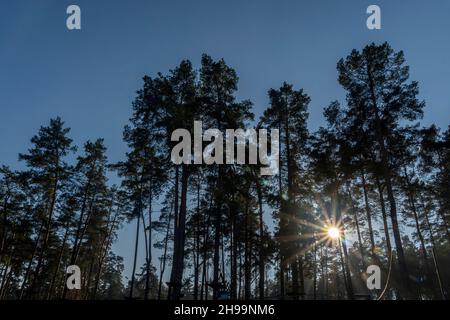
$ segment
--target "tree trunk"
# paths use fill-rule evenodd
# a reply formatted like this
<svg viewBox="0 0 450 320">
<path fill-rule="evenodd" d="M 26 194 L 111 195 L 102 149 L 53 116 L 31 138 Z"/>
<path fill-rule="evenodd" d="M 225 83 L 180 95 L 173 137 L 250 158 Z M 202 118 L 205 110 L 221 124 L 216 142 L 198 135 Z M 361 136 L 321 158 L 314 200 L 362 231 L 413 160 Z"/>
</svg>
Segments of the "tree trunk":
<svg viewBox="0 0 450 320">
<path fill-rule="evenodd" d="M 7 195 L 4 196 L 3 208 L 2 209 L 3 215 L 2 222 L 3 220 L 2 226 L 2 230 L 0 244 L 0 262 L 2 261 L 4 252 L 5 250 L 5 245 L 7 232 L 8 214 L 7 209 L 8 211 L 9 192 L 10 192 L 8 187 Z"/>
<path fill-rule="evenodd" d="M 11 277 L 12 271 L 11 261 L 15 253 L 17 247 L 13 247 L 7 257 L 7 259 L 4 264 L 4 268 L 2 276 L 2 280 L 0 286 L 0 300 L 3 300 L 7 292 L 9 284 L 9 281 Z M 14 232 L 11 239 L 14 240 L 15 236 Z"/>
<path fill-rule="evenodd" d="M 247 301 L 251 298 L 251 260 L 250 237 L 249 233 L 250 233 L 249 215 L 248 200 L 246 199 L 245 207 L 244 226 L 244 296 Z"/>
<path fill-rule="evenodd" d="M 220 220 L 220 208 L 216 207 L 215 230 L 214 241 L 214 245 L 213 268 L 213 284 L 212 282 L 213 290 L 213 299 L 217 301 L 218 295 L 219 277 L 219 273 L 220 251 L 220 235 L 221 229 Z"/>
<path fill-rule="evenodd" d="M 93 195 L 90 200 L 88 205 L 89 196 L 88 192 L 89 192 L 91 182 L 89 180 L 86 185 L 81 207 L 80 216 L 78 220 L 77 230 L 76 233 L 72 250 L 69 265 L 76 265 L 79 255 L 81 248 L 81 244 L 88 226 L 92 213 L 92 209 L 95 198 Z M 63 291 L 63 299 L 65 299 L 67 294 L 67 288 L 68 287 L 64 286 Z M 85 215 L 87 210 L 88 214 L 84 222 Z M 66 275 L 66 281 L 69 276 L 70 275 Z"/>
<path fill-rule="evenodd" d="M 203 259 L 202 276 L 202 283 L 200 295 L 202 301 L 203 299 L 203 295 L 205 292 L 205 300 L 208 300 L 208 286 L 207 281 L 208 281 L 207 277 L 208 269 L 208 258 L 207 254 L 208 252 L 209 230 L 211 219 L 211 211 L 213 204 L 213 197 L 211 194 L 207 214 L 208 212 L 206 220 L 205 218 L 206 226 L 205 231 L 203 237 L 203 256 L 202 261 Z"/>
<path fill-rule="evenodd" d="M 214 245 L 213 268 L 213 280 L 212 284 L 213 292 L 213 299 L 216 300 L 218 299 L 219 286 L 220 250 L 221 229 L 222 203 L 221 195 L 218 195 L 216 198 L 215 208 L 216 206 L 215 219 L 215 226 Z M 220 189 L 221 187 L 221 180 L 223 175 L 221 166 L 219 166 L 218 171 L 218 180 L 219 182 L 217 187 Z"/>
<path fill-rule="evenodd" d="M 375 252 L 375 243 L 372 222 L 371 212 L 368 198 L 368 194 L 366 181 L 364 169 L 361 169 L 361 177 L 363 188 L 365 207 L 367 217 L 368 225 L 369 236 L 371 245 L 371 257 L 375 257 L 376 253 Z"/>
<path fill-rule="evenodd" d="M 265 269 L 264 262 L 265 264 L 264 241 L 264 228 L 263 213 L 262 192 L 260 183 L 257 178 L 256 183 L 258 200 L 259 212 L 259 242 L 260 240 L 259 249 L 259 265 L 258 263 L 259 269 L 259 299 L 263 301 L 265 294 L 264 290 L 265 276 Z"/>
<path fill-rule="evenodd" d="M 428 209 L 427 211 L 425 207 L 425 203 L 422 198 L 422 201 L 424 205 L 424 213 L 426 221 L 427 227 L 429 230 L 430 236 L 430 240 L 432 244 L 432 256 L 435 269 L 436 277 L 439 287 L 442 300 L 446 300 L 445 290 L 444 290 L 442 281 L 441 274 L 435 251 L 435 241 L 428 214 Z"/>
<path fill-rule="evenodd" d="M 349 263 L 347 247 L 345 237 L 345 230 L 343 225 L 342 228 L 342 236 L 344 240 L 338 239 L 339 252 L 341 253 L 341 246 L 344 257 L 343 259 L 341 254 L 341 259 L 343 266 L 344 277 L 347 293 L 348 299 L 353 300 L 354 298 L 354 291 L 352 283 L 350 268 Z M 342 218 L 341 205 L 340 201 L 340 197 L 337 190 L 335 194 L 336 208 L 336 217 L 339 222 Z"/>
<path fill-rule="evenodd" d="M 388 257 L 390 257 L 391 256 L 392 248 L 389 231 L 387 217 L 383 193 L 383 189 L 380 181 L 378 176 L 376 174 L 376 180 L 379 197 L 380 204 L 382 213 L 383 224 L 386 242 Z"/>
<path fill-rule="evenodd" d="M 175 186 L 174 205 L 174 234 L 172 260 L 172 269 L 169 283 L 168 284 L 168 294 L 167 298 L 171 301 L 173 295 L 175 280 L 174 268 L 176 268 L 175 259 L 176 259 L 176 255 L 179 251 L 178 246 L 178 241 L 179 217 L 179 166 L 175 166 L 175 183 L 174 188 Z"/>
<path fill-rule="evenodd" d="M 45 224 L 44 220 L 40 226 L 40 228 L 37 234 L 37 236 L 32 255 L 31 256 L 22 281 L 19 297 L 19 301 L 23 299 L 25 294 L 25 288 L 28 281 L 29 274 L 30 274 L 33 261 L 36 255 L 38 250 L 42 232 Z"/>
<path fill-rule="evenodd" d="M 173 265 L 171 276 L 171 284 L 173 288 L 172 293 L 171 300 L 179 300 L 181 296 L 182 279 L 183 275 L 184 263 L 185 232 L 185 228 L 187 208 L 187 198 L 188 176 L 187 166 L 183 164 L 182 168 L 181 187 L 181 194 L 180 211 L 178 217 L 178 227 L 175 236 L 174 256 Z"/>
<path fill-rule="evenodd" d="M 199 266 L 200 256 L 200 181 L 198 181 L 197 188 L 197 209 L 196 226 L 196 230 L 194 240 L 194 251 L 193 249 L 194 257 L 194 293 L 193 291 L 194 300 L 198 300 L 198 294 L 199 276 L 199 272 L 200 264 Z"/>
<path fill-rule="evenodd" d="M 431 277 L 431 270 L 428 261 L 428 257 L 424 239 L 420 225 L 420 223 L 418 213 L 416 207 L 414 196 L 412 193 L 412 187 L 408 174 L 406 167 L 404 167 L 404 171 L 405 177 L 407 184 L 407 189 L 408 197 L 412 212 L 414 217 L 417 234 L 420 242 L 421 248 L 427 275 Z"/>
<path fill-rule="evenodd" d="M 60 267 L 66 243 L 68 237 L 69 229 L 69 225 L 67 224 L 64 235 L 60 251 L 58 257 L 58 261 L 55 268 L 50 285 L 48 290 L 46 300 L 52 299 L 51 298 L 55 284 L 58 274 L 60 271 Z"/>
<path fill-rule="evenodd" d="M 140 203 L 139 203 L 138 206 L 136 214 L 136 233 L 135 242 L 134 255 L 132 272 L 130 286 L 129 299 L 133 299 L 134 287 L 136 271 L 137 258 L 138 252 L 140 225 L 141 205 Z M 139 202 L 141 202 L 140 198 Z"/>
<path fill-rule="evenodd" d="M 172 203 L 169 213 L 168 221 L 167 222 L 166 233 L 164 241 L 164 248 L 163 255 L 161 260 L 160 269 L 160 274 L 158 288 L 158 300 L 161 300 L 163 275 L 164 275 L 165 270 L 166 266 L 166 261 L 168 246 L 169 236 L 170 232 L 170 228 L 172 212 L 173 205 Z"/>
<path fill-rule="evenodd" d="M 149 290 L 150 270 L 149 265 L 150 267 L 149 252 L 149 244 L 146 231 L 147 231 L 147 227 L 145 223 L 145 219 L 143 211 L 140 217 L 142 222 L 143 230 L 144 245 L 145 251 L 145 274 L 146 272 L 145 281 L 144 296 L 144 300 L 148 300 Z"/>
<path fill-rule="evenodd" d="M 45 233 L 43 238 L 42 245 L 41 249 L 39 253 L 37 265 L 34 272 L 34 278 L 30 289 L 30 293 L 33 294 L 35 290 L 37 283 L 39 280 L 40 270 L 42 266 L 44 255 L 47 249 L 50 233 L 54 211 L 57 195 L 59 179 L 59 174 L 57 169 L 54 175 L 54 181 L 52 193 L 50 201 L 50 205 L 48 213 L 47 224 Z M 39 292 L 41 288 L 39 286 L 38 290 Z M 58 166 L 59 164 L 59 158 L 58 160 Z"/>
<path fill-rule="evenodd" d="M 109 231 L 105 237 L 101 246 L 102 250 L 104 251 L 100 254 L 100 258 L 98 264 L 98 269 L 97 271 L 95 283 L 92 295 L 92 299 L 96 299 L 98 289 L 101 276 L 101 275 L 103 271 L 104 262 L 109 253 L 109 249 L 111 245 L 116 223 L 119 215 L 120 210 L 117 208 L 109 228 Z"/>
<path fill-rule="evenodd" d="M 231 269 L 230 294 L 230 298 L 233 300 L 237 299 L 237 276 L 238 268 L 237 264 L 238 246 L 237 247 L 238 241 L 238 229 L 236 219 L 237 218 L 234 206 L 233 206 L 230 211 L 232 227 L 231 242 Z"/>
</svg>

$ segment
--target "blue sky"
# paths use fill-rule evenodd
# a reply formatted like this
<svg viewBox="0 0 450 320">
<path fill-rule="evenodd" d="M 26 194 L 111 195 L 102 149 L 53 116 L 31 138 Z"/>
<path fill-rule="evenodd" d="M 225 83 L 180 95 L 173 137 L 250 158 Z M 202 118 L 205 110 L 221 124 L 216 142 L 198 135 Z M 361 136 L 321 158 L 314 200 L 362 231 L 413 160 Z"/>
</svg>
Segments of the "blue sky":
<svg viewBox="0 0 450 320">
<path fill-rule="evenodd" d="M 304 89 L 311 97 L 309 128 L 313 130 L 323 123 L 322 110 L 332 100 L 344 100 L 345 94 L 337 82 L 336 64 L 339 58 L 344 57 L 354 48 L 360 49 L 368 43 L 388 41 L 397 50 L 405 50 L 407 62 L 411 67 L 411 78 L 420 82 L 420 95 L 427 103 L 423 124 L 435 123 L 442 127 L 448 126 L 450 103 L 450 21 L 450 0 L 425 1 L 419 0 L 376 1 L 354 0 L 291 0 L 160 0 L 108 0 L 27 0 L 3 0 L 0 5 L 0 162 L 18 169 L 17 154 L 27 150 L 31 136 L 52 117 L 61 116 L 72 129 L 71 136 L 80 147 L 88 139 L 105 138 L 110 161 L 122 160 L 127 149 L 122 140 L 122 129 L 130 115 L 130 104 L 144 74 L 154 75 L 159 71 L 165 73 L 182 59 L 189 58 L 197 67 L 202 53 L 207 53 L 216 58 L 224 58 L 228 64 L 236 69 L 240 79 L 238 95 L 240 99 L 251 99 L 255 105 L 255 112 L 258 116 L 267 105 L 267 90 L 286 81 Z M 126 258 L 128 275 L 134 225 L 121 230 L 119 241 L 115 246 L 116 252 Z M 68 31 L 66 27 L 66 7 L 71 4 L 80 5 L 82 12 L 82 31 Z M 371 4 L 380 5 L 382 12 L 382 31 L 371 31 L 366 28 L 366 8 Z"/>
</svg>

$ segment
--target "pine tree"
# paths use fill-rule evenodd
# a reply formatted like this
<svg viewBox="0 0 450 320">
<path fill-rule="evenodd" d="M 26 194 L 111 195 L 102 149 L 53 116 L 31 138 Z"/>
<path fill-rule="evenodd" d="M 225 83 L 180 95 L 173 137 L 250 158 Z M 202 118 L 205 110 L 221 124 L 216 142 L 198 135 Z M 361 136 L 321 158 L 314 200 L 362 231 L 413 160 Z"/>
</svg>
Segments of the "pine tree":
<svg viewBox="0 0 450 320">
<path fill-rule="evenodd" d="M 405 65 L 405 60 L 403 52 L 395 52 L 387 42 L 381 45 L 370 44 L 360 52 L 354 49 L 346 59 L 342 59 L 338 62 L 339 82 L 348 93 L 347 98 L 349 113 L 361 134 L 369 134 L 377 144 L 377 151 L 383 170 L 383 176 L 390 208 L 390 213 L 400 270 L 405 288 L 410 288 L 408 269 L 403 249 L 398 219 L 397 204 L 395 198 L 393 183 L 394 174 L 392 166 L 393 156 L 391 152 L 388 140 L 402 124 L 405 121 L 414 121 L 422 117 L 424 104 L 417 99 L 418 91 L 418 82 L 408 82 L 409 76 L 409 67 Z"/>
<path fill-rule="evenodd" d="M 25 273 L 21 289 L 20 298 L 24 297 L 30 275 L 33 262 L 37 259 L 31 283 L 28 287 L 28 295 L 31 297 L 35 296 L 39 297 L 43 279 L 40 278 L 43 265 L 51 258 L 48 254 L 49 241 L 51 237 L 59 193 L 69 181 L 71 170 L 70 166 L 65 161 L 65 157 L 77 150 L 72 144 L 72 140 L 66 136 L 71 129 L 64 127 L 64 122 L 59 118 L 49 120 L 51 124 L 47 127 L 41 127 L 38 134 L 31 139 L 32 147 L 29 149 L 27 154 L 20 154 L 18 159 L 25 161 L 32 177 L 31 181 L 35 186 L 35 192 L 39 193 L 41 201 L 37 203 L 39 214 L 38 218 L 41 222 L 37 236 L 35 249 L 31 257 Z"/>
<path fill-rule="evenodd" d="M 308 117 L 307 108 L 311 98 L 301 90 L 295 91 L 292 85 L 285 83 L 277 90 L 273 89 L 269 90 L 270 107 L 264 113 L 261 122 L 265 127 L 278 129 L 280 136 L 280 159 L 278 180 L 279 230 L 278 238 L 280 249 L 280 290 L 282 299 L 285 294 L 285 277 L 286 269 L 290 266 L 292 270 L 292 282 L 293 296 L 297 298 L 304 293 L 300 288 L 300 283 L 304 283 L 303 274 L 298 270 L 302 268 L 300 258 L 296 253 L 302 249 L 300 242 L 291 239 L 298 239 L 300 232 L 299 225 L 294 221 L 304 218 L 296 216 L 295 209 L 298 204 L 296 199 L 299 195 L 298 191 L 302 188 L 300 184 L 301 176 L 301 163 L 306 153 L 305 148 L 307 141 L 308 134 L 306 123 Z"/>
</svg>

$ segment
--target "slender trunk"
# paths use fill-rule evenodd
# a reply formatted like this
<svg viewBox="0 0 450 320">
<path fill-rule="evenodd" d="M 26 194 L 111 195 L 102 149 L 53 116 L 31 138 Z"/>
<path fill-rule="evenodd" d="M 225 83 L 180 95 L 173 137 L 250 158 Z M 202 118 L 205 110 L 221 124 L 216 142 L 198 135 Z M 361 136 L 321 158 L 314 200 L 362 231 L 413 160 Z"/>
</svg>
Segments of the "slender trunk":
<svg viewBox="0 0 450 320">
<path fill-rule="evenodd" d="M 5 194 L 2 211 L 3 212 L 2 225 L 2 230 L 0 244 L 0 262 L 2 261 L 5 249 L 5 245 L 7 232 L 8 216 L 8 206 L 9 196 Z M 9 187 L 7 193 L 8 194 L 9 192 Z"/>
<path fill-rule="evenodd" d="M 194 300 L 198 300 L 198 295 L 199 275 L 199 271 L 200 241 L 200 181 L 198 181 L 197 188 L 197 209 L 196 226 L 196 230 L 194 240 L 194 248 L 193 252 L 194 254 L 194 293 L 193 291 Z"/>
<path fill-rule="evenodd" d="M 363 271 L 367 269 L 365 258 L 364 249 L 362 243 L 363 243 L 362 240 L 359 223 L 356 210 L 353 207 L 353 215 L 356 227 L 358 240 L 359 249 L 361 257 Z"/>
<path fill-rule="evenodd" d="M 209 279 L 209 266 L 207 265 L 207 261 L 206 261 L 204 277 L 205 281 L 205 300 L 209 300 L 209 288 L 207 282 L 208 277 Z"/>
<path fill-rule="evenodd" d="M 358 216 L 358 213 L 354 202 L 352 198 L 350 187 L 350 184 L 347 180 L 347 185 L 348 195 L 351 205 L 351 211 L 354 221 L 357 233 L 358 243 L 361 259 L 363 271 L 367 269 L 364 250 L 363 244 L 360 227 Z"/>
<path fill-rule="evenodd" d="M 244 296 L 247 301 L 251 298 L 251 274 L 250 241 L 250 237 L 249 233 L 250 233 L 249 215 L 248 200 L 246 200 L 245 208 L 244 225 Z"/>
<path fill-rule="evenodd" d="M 263 211 L 262 194 L 261 185 L 257 179 L 256 183 L 258 199 L 259 213 L 259 265 L 258 263 L 259 269 L 259 300 L 263 300 L 264 298 L 265 268 L 264 265 L 265 261 L 264 244 L 264 230 Z"/>
<path fill-rule="evenodd" d="M 82 247 L 81 245 L 83 241 L 87 231 L 90 224 L 91 219 L 94 212 L 93 208 L 96 201 L 96 197 L 94 195 L 91 199 L 88 210 L 88 214 L 84 223 L 79 239 L 78 245 L 76 249 L 74 260 L 73 264 L 77 264 L 80 254 Z"/>
<path fill-rule="evenodd" d="M 221 204 L 222 200 L 219 195 L 216 200 L 215 207 L 216 207 L 215 224 L 214 246 L 213 267 L 213 281 L 212 285 L 213 291 L 213 299 L 216 300 L 218 299 L 219 285 L 219 275 L 220 253 L 221 226 L 222 204 Z M 218 171 L 218 179 L 219 183 L 218 187 L 221 188 L 221 180 L 223 175 L 221 166 L 219 166 Z"/>
<path fill-rule="evenodd" d="M 443 222 L 444 227 L 447 237 L 447 238 L 450 243 L 450 227 L 448 221 L 447 221 L 450 216 L 450 208 L 445 209 L 445 205 L 442 203 L 442 199 L 439 199 L 440 210 L 438 210 L 439 213 Z M 442 159 L 442 155 L 438 152 L 438 158 L 440 169 L 442 175 L 445 175 L 445 172 L 447 163 L 446 161 Z M 446 195 L 450 194 L 450 182 L 446 186 Z M 450 177 L 447 177 L 449 182 L 450 180 Z"/>
<path fill-rule="evenodd" d="M 9 199 L 9 195 L 7 195 L 11 192 L 9 191 L 9 187 L 7 184 L 7 190 L 6 194 L 4 198 L 2 209 L 3 214 L 2 223 L 2 228 L 0 244 L 0 263 L 2 263 L 5 250 L 4 248 L 5 246 L 7 229 L 8 217 L 7 211 L 7 207 Z M 3 283 L 0 287 L 0 296 L 3 287 Z M 6 271 L 7 267 L 5 264 L 5 269 Z M 4 277 L 3 276 L 2 279 L 2 283 L 4 279 Z"/>
<path fill-rule="evenodd" d="M 0 286 L 0 300 L 3 300 L 4 296 L 6 295 L 9 283 L 13 269 L 12 270 L 11 262 L 16 250 L 16 248 L 14 245 L 11 249 L 9 254 L 4 264 L 4 268 L 2 276 L 2 280 Z M 15 234 L 12 235 L 12 240 L 14 240 L 15 236 Z"/>
<path fill-rule="evenodd" d="M 289 117 L 286 113 L 284 116 L 285 144 L 286 151 L 287 171 L 287 185 L 288 189 L 287 210 L 287 214 L 293 218 L 294 214 L 293 210 L 293 200 L 294 196 L 293 189 L 293 182 L 294 172 L 293 163 L 291 157 L 290 138 Z M 288 252 L 288 256 L 291 261 L 293 261 L 290 266 L 292 270 L 292 281 L 293 295 L 294 299 L 299 299 L 299 294 L 300 288 L 299 281 L 302 282 L 303 280 L 303 275 L 299 273 L 297 254 L 298 248 L 297 243 L 288 243 L 284 245 L 286 245 L 289 247 Z M 289 219 L 289 225 L 287 226 L 288 232 L 288 237 L 295 239 L 297 235 L 297 224 L 292 220 L 294 219 Z"/>
<path fill-rule="evenodd" d="M 237 247 L 238 241 L 238 227 L 236 221 L 236 214 L 234 206 L 231 210 L 231 220 L 232 226 L 231 243 L 232 241 L 231 248 L 231 275 L 230 292 L 230 296 L 232 300 L 237 299 L 237 276 L 238 268 L 237 264 L 238 246 Z"/>
<path fill-rule="evenodd" d="M 92 295 L 92 299 L 96 299 L 99 285 L 101 276 L 103 271 L 104 262 L 108 255 L 110 246 L 111 246 L 112 241 L 115 228 L 118 217 L 120 212 L 118 208 L 117 208 L 113 218 L 107 234 L 104 239 L 102 244 L 101 247 L 104 251 L 100 254 L 100 258 L 98 264 L 98 269 L 97 271 L 95 283 Z"/>
<path fill-rule="evenodd" d="M 328 272 L 328 246 L 326 243 L 325 252 L 325 265 L 324 263 L 325 269 L 325 277 L 324 275 L 325 283 L 325 295 L 328 300 L 329 296 L 329 289 Z"/>
<path fill-rule="evenodd" d="M 324 258 L 323 249 L 324 245 L 322 244 L 321 243 L 320 250 L 320 262 L 321 272 L 320 270 L 321 278 L 321 298 L 324 299 L 325 299 L 325 278 L 326 276 L 324 270 Z"/>
<path fill-rule="evenodd" d="M 147 300 L 149 299 L 150 287 L 150 279 L 152 263 L 152 188 L 150 184 L 149 188 L 148 211 L 148 241 L 147 239 L 148 245 L 147 251 L 146 278 L 145 291 L 144 295 L 144 299 Z"/>
<path fill-rule="evenodd" d="M 314 251 L 313 264 L 313 299 L 316 300 L 317 298 L 317 242 L 315 234 L 314 235 L 313 241 L 314 239 L 313 247 Z"/>
<path fill-rule="evenodd" d="M 364 198 L 366 214 L 367 215 L 368 227 L 369 235 L 371 246 L 371 254 L 373 258 L 375 255 L 375 243 L 373 230 L 372 223 L 372 219 L 369 201 L 368 198 L 368 194 L 366 181 L 364 169 L 361 169 L 361 177 L 363 189 Z"/>
<path fill-rule="evenodd" d="M 72 265 L 76 263 L 77 257 L 76 258 L 79 245 L 81 239 L 80 239 L 83 228 L 83 222 L 88 204 L 88 196 L 91 182 L 89 180 L 86 185 L 83 197 L 82 204 L 80 211 L 80 215 L 78 221 L 77 228 L 76 232 L 73 246 L 70 259 L 70 264 Z"/>
<path fill-rule="evenodd" d="M 34 272 L 34 278 L 30 289 L 30 293 L 33 294 L 38 283 L 39 279 L 40 271 L 43 263 L 44 255 L 47 249 L 50 233 L 52 226 L 53 215 L 57 197 L 57 193 L 59 180 L 58 168 L 55 173 L 53 187 L 48 214 L 46 230 L 43 238 L 42 245 L 40 252 L 39 252 L 37 265 Z M 41 288 L 39 286 L 38 291 L 38 295 Z M 59 158 L 58 163 L 59 165 Z"/>
<path fill-rule="evenodd" d="M 134 287 L 136 271 L 137 258 L 138 252 L 139 239 L 140 227 L 141 204 L 141 202 L 140 198 L 139 201 L 136 214 L 136 231 L 135 242 L 134 255 L 132 272 L 130 286 L 129 299 L 133 299 Z"/>
<path fill-rule="evenodd" d="M 425 201 L 424 204 L 424 213 L 428 230 L 429 230 L 430 236 L 430 240 L 432 244 L 432 256 L 435 269 L 436 277 L 439 287 L 442 300 L 446 300 L 446 296 L 442 281 L 441 274 L 435 250 L 435 241 L 428 214 L 428 212 L 425 207 Z"/>
<path fill-rule="evenodd" d="M 286 262 L 286 255 L 287 257 L 285 246 L 283 243 L 283 237 L 285 236 L 286 228 L 286 218 L 284 215 L 284 203 L 282 185 L 282 160 L 280 156 L 279 162 L 278 185 L 279 212 L 279 273 L 280 299 L 284 301 L 285 295 L 285 284 Z M 281 125 L 282 113 L 280 112 L 279 116 L 278 127 L 279 132 L 281 132 Z"/>
<path fill-rule="evenodd" d="M 42 222 L 39 230 L 37 234 L 37 236 L 34 247 L 33 252 L 31 256 L 24 275 L 20 289 L 19 300 L 23 299 L 25 294 L 25 290 L 31 270 L 33 261 L 36 255 L 38 250 L 42 232 L 45 224 L 45 222 Z"/>
<path fill-rule="evenodd" d="M 428 261 L 428 257 L 424 239 L 420 225 L 418 214 L 415 203 L 414 199 L 410 195 L 409 199 L 415 222 L 416 230 L 420 243 L 421 249 L 423 256 L 424 262 L 426 266 L 427 270 L 427 272 L 429 272 Z"/>
<path fill-rule="evenodd" d="M 64 235 L 60 251 L 58 257 L 58 261 L 55 268 L 50 285 L 48 290 L 46 300 L 52 299 L 51 298 L 58 275 L 60 271 L 60 267 L 68 236 L 69 230 L 69 225 L 67 224 Z"/>
<path fill-rule="evenodd" d="M 342 249 L 344 256 L 344 261 L 346 277 L 347 293 L 349 299 L 352 300 L 354 299 L 354 291 L 352 282 L 350 269 L 349 262 L 347 247 L 345 240 L 341 241 Z"/>
<path fill-rule="evenodd" d="M 174 228 L 173 235 L 174 233 L 172 260 L 172 271 L 170 276 L 170 280 L 168 284 L 169 288 L 167 297 L 170 301 L 172 298 L 175 282 L 174 273 L 174 268 L 176 268 L 175 259 L 176 259 L 176 255 L 179 251 L 178 246 L 178 241 L 179 217 L 179 166 L 175 166 L 175 182 L 174 186 L 175 190 L 174 201 Z"/>
<path fill-rule="evenodd" d="M 298 259 L 298 263 L 299 281 L 299 294 L 304 300 L 305 294 L 305 289 L 304 270 L 304 257 L 306 260 L 306 256 L 299 256 Z"/>
<path fill-rule="evenodd" d="M 181 190 L 181 195 L 180 210 L 178 218 L 178 225 L 177 232 L 175 235 L 175 245 L 173 266 L 172 270 L 171 279 L 171 283 L 173 287 L 172 293 L 171 300 L 179 300 L 181 296 L 181 292 L 184 264 L 185 233 L 185 228 L 187 208 L 187 198 L 188 176 L 188 170 L 186 165 L 182 165 Z"/>
<path fill-rule="evenodd" d="M 243 270 L 242 265 L 243 267 L 242 258 L 242 253 L 241 255 L 242 250 L 242 246 L 241 241 L 238 246 L 239 256 L 239 272 L 238 277 L 239 275 L 238 284 L 238 299 L 241 299 L 242 297 L 242 278 Z"/>
<path fill-rule="evenodd" d="M 165 237 L 164 242 L 164 248 L 163 255 L 161 260 L 160 269 L 160 274 L 158 288 L 158 300 L 161 300 L 162 288 L 162 283 L 165 270 L 166 266 L 166 262 L 168 246 L 169 237 L 170 231 L 171 220 L 173 205 L 172 203 L 169 213 L 167 224 Z"/>
<path fill-rule="evenodd" d="M 339 246 L 339 250 L 341 253 L 341 246 L 344 257 L 343 260 L 341 254 L 341 259 L 343 264 L 343 268 L 345 283 L 347 291 L 347 295 L 348 299 L 353 300 L 354 298 L 354 291 L 352 283 L 350 268 L 347 248 L 345 236 L 345 230 L 342 225 L 342 234 L 343 240 L 338 238 Z M 337 191 L 335 195 L 336 207 L 336 216 L 339 222 L 342 218 L 341 206 L 340 197 Z"/>
<path fill-rule="evenodd" d="M 376 181 L 379 197 L 380 204 L 382 213 L 383 224 L 386 242 L 387 250 L 387 256 L 389 257 L 391 256 L 392 248 L 389 231 L 387 217 L 387 215 L 383 193 L 383 189 L 379 178 L 377 174 L 376 177 Z"/>
<path fill-rule="evenodd" d="M 207 257 L 208 250 L 209 230 L 211 219 L 211 212 L 213 200 L 213 196 L 211 194 L 210 198 L 210 202 L 208 208 L 207 218 L 205 220 L 205 224 L 206 226 L 205 231 L 203 237 L 203 256 L 202 261 L 203 259 L 202 278 L 202 283 L 200 295 L 202 301 L 203 299 L 203 295 L 205 291 L 205 300 L 208 300 L 208 286 L 207 282 L 208 260 L 208 255 Z"/>
<path fill-rule="evenodd" d="M 449 243 L 450 243 L 450 235 L 449 226 L 447 222 L 447 219 L 445 211 L 442 208 L 444 207 L 441 199 L 439 199 L 439 203 L 440 207 L 438 211 L 440 217 L 443 222 L 443 228 L 445 232 Z"/>
<path fill-rule="evenodd" d="M 13 272 L 12 268 L 11 267 L 8 271 L 8 268 L 5 268 L 5 271 L 3 275 L 4 279 L 2 279 L 2 285 L 0 291 L 0 300 L 3 300 L 4 298 L 7 294 L 10 286 L 10 282 Z M 13 256 L 9 256 L 8 264 L 10 264 L 12 257 Z"/>
<path fill-rule="evenodd" d="M 218 207 L 217 206 L 216 210 L 215 229 L 214 242 L 214 246 L 213 269 L 213 281 L 212 285 L 213 289 L 213 300 L 217 300 L 218 296 L 219 276 L 220 249 L 220 235 L 221 231 L 220 218 L 220 208 Z"/>
<path fill-rule="evenodd" d="M 150 267 L 149 252 L 149 245 L 146 230 L 147 232 L 147 227 L 145 223 L 145 219 L 143 211 L 140 217 L 142 222 L 143 230 L 144 245 L 145 251 L 145 281 L 144 296 L 144 300 L 148 300 L 149 288 L 150 270 L 149 265 Z"/>
<path fill-rule="evenodd" d="M 82 203 L 80 214 L 78 221 L 77 228 L 71 254 L 69 265 L 76 265 L 78 260 L 79 255 L 81 248 L 81 244 L 92 214 L 92 208 L 94 201 L 94 197 L 91 198 L 88 206 L 88 201 L 89 199 L 88 194 L 90 187 L 90 181 L 88 181 L 85 190 L 83 198 Z M 67 288 L 68 287 L 64 286 L 62 295 L 65 300 L 67 293 Z M 85 215 L 87 210 L 89 211 L 88 215 L 85 219 Z M 69 276 L 70 275 L 66 275 L 66 281 Z"/>
<path fill-rule="evenodd" d="M 404 167 L 404 172 L 407 185 L 407 189 L 408 197 L 411 208 L 414 218 L 415 222 L 416 230 L 420 243 L 425 266 L 427 275 L 429 276 L 431 275 L 430 268 L 428 261 L 428 257 L 424 239 L 420 225 L 420 223 L 415 201 L 414 196 L 412 193 L 412 187 L 411 183 L 406 167 Z"/>
<path fill-rule="evenodd" d="M 225 265 L 225 248 L 224 241 L 225 243 L 224 236 L 224 232 L 222 232 L 221 235 L 221 270 L 219 278 L 221 279 L 220 286 L 221 284 L 221 288 L 223 287 L 222 284 L 224 284 L 225 280 L 224 281 Z"/>
<path fill-rule="evenodd" d="M 86 283 L 84 287 L 85 289 L 84 295 L 83 299 L 86 300 L 88 299 L 90 291 L 91 284 L 92 278 L 93 268 L 94 270 L 95 259 L 90 260 L 89 271 L 86 277 Z"/>
</svg>

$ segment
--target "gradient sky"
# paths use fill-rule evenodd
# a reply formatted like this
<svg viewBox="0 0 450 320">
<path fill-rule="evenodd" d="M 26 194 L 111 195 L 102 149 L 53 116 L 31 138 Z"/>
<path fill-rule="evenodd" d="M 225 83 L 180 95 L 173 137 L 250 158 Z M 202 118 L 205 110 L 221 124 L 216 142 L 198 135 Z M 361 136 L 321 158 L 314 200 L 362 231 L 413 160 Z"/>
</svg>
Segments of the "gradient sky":
<svg viewBox="0 0 450 320">
<path fill-rule="evenodd" d="M 269 88 L 280 86 L 283 81 L 291 82 L 297 88 L 302 87 L 311 97 L 309 126 L 313 130 L 323 123 L 322 110 L 332 100 L 344 100 L 345 94 L 337 82 L 336 62 L 347 55 L 353 48 L 360 49 L 367 43 L 388 41 L 395 50 L 405 50 L 407 62 L 411 67 L 411 78 L 420 82 L 420 95 L 427 103 L 423 125 L 434 123 L 445 128 L 449 123 L 450 95 L 450 0 L 425 1 L 421 0 L 374 1 L 356 0 L 291 0 L 160 0 L 71 0 L 0 0 L 0 162 L 18 169 L 17 154 L 27 150 L 30 138 L 52 117 L 61 116 L 72 130 L 71 136 L 79 147 L 88 139 L 105 138 L 110 161 L 122 160 L 127 149 L 122 140 L 122 129 L 131 113 L 130 104 L 145 74 L 154 75 L 159 71 L 165 73 L 187 57 L 198 67 L 202 53 L 208 53 L 214 58 L 224 58 L 228 64 L 236 69 L 240 78 L 238 95 L 240 99 L 251 99 L 255 105 L 255 112 L 258 116 L 268 104 L 266 93 Z M 126 275 L 130 273 L 129 263 L 132 253 L 132 227 L 127 226 L 121 232 L 115 251 L 126 259 Z M 82 31 L 68 31 L 66 27 L 66 7 L 71 4 L 80 5 L 82 12 Z M 382 31 L 371 31 L 366 28 L 366 8 L 371 4 L 378 4 L 382 11 Z"/>
</svg>

